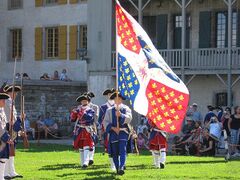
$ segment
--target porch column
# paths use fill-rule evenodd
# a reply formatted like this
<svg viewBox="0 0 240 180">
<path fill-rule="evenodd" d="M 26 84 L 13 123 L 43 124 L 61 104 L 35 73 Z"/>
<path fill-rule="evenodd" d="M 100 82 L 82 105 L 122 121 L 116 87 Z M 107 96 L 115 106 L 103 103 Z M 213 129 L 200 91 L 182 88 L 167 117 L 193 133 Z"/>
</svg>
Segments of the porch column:
<svg viewBox="0 0 240 180">
<path fill-rule="evenodd" d="M 184 83 L 185 81 L 185 57 L 186 41 L 186 9 L 191 2 L 193 0 L 175 0 L 175 1 L 181 9 L 182 22 L 181 39 L 181 61 L 182 59 L 181 64 L 181 78 Z"/>
<path fill-rule="evenodd" d="M 235 0 L 224 0 L 224 1 L 228 7 L 228 66 L 227 83 L 227 103 L 228 107 L 232 107 L 232 51 L 231 53 L 232 49 L 232 5 L 237 1 Z"/>
</svg>

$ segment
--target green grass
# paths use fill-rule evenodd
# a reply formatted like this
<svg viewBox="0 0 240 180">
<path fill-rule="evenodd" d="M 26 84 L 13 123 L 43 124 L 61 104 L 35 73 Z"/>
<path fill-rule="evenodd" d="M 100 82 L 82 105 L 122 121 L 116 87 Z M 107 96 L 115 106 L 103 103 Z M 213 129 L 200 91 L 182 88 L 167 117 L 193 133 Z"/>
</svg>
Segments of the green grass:
<svg viewBox="0 0 240 180">
<path fill-rule="evenodd" d="M 23 175 L 25 180 L 37 179 L 35 180 L 46 179 L 72 179 L 76 180 L 85 179 L 93 180 L 122 179 L 145 179 L 143 180 L 152 179 L 219 179 L 240 179 L 240 161 L 231 161 L 226 163 L 223 158 L 200 157 L 172 156 L 167 156 L 167 164 L 165 170 L 155 169 L 152 165 L 152 158 L 150 152 L 143 152 L 143 154 L 139 156 L 132 154 L 129 155 L 127 159 L 127 169 L 124 176 L 118 176 L 109 169 L 109 163 L 107 154 L 103 155 L 101 149 L 97 149 L 94 165 L 88 169 L 82 170 L 79 164 L 79 153 L 72 150 L 73 149 L 69 146 L 42 144 L 39 146 L 32 144 L 29 150 L 24 150 L 20 144 L 17 149 L 15 161 L 17 172 Z"/>
</svg>

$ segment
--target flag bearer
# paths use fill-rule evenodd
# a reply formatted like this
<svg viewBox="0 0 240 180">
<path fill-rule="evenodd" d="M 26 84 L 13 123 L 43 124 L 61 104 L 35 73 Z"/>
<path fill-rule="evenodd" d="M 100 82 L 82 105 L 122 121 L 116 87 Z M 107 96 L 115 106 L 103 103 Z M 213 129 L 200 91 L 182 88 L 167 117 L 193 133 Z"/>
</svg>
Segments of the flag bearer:
<svg viewBox="0 0 240 180">
<path fill-rule="evenodd" d="M 109 136 L 108 149 L 109 152 L 113 159 L 117 172 L 117 174 L 122 175 L 124 174 L 124 168 L 127 155 L 127 145 L 130 133 L 129 126 L 128 126 L 130 123 L 132 119 L 132 113 L 130 108 L 122 103 L 123 100 L 126 100 L 119 93 L 117 97 L 117 91 L 110 96 L 110 99 L 114 100 L 115 104 L 114 106 L 108 109 L 107 109 L 103 124 L 105 129 Z"/>
</svg>

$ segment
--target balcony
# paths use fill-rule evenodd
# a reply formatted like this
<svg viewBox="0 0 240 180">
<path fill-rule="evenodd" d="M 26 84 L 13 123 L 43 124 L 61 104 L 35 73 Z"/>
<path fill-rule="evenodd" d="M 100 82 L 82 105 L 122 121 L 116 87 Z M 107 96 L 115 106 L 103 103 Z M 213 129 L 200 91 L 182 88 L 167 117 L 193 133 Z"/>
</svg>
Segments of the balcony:
<svg viewBox="0 0 240 180">
<path fill-rule="evenodd" d="M 184 68 L 186 74 L 207 74 L 220 73 L 224 74 L 227 72 L 228 66 L 228 49 L 226 48 L 209 48 L 205 49 L 186 49 L 185 52 Z M 180 72 L 182 65 L 182 50 L 180 49 L 175 49 L 171 50 L 159 50 L 160 53 L 168 65 L 178 74 L 180 74 Z M 239 72 L 237 72 L 240 68 L 240 48 L 232 48 L 232 70 L 233 74 L 239 74 Z M 115 63 L 116 53 L 114 52 L 113 51 L 112 56 L 111 66 L 114 71 L 116 68 L 116 61 Z"/>
</svg>

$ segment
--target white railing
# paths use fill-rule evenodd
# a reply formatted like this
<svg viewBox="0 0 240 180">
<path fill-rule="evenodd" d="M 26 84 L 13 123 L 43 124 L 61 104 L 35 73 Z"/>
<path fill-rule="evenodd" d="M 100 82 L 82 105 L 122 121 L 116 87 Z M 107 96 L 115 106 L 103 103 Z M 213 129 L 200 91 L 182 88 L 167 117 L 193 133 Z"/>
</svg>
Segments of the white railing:
<svg viewBox="0 0 240 180">
<path fill-rule="evenodd" d="M 187 49 L 184 51 L 185 55 L 184 66 L 185 69 L 196 70 L 223 70 L 228 68 L 228 49 L 226 48 L 208 48 L 206 49 Z M 159 50 L 160 53 L 168 65 L 173 69 L 180 69 L 182 65 L 182 50 L 180 49 L 172 49 L 170 50 Z M 232 69 L 239 69 L 240 67 L 240 48 L 232 48 Z M 115 58 L 116 56 L 114 51 L 112 54 L 112 60 L 111 64 L 112 70 L 116 68 Z"/>
</svg>

